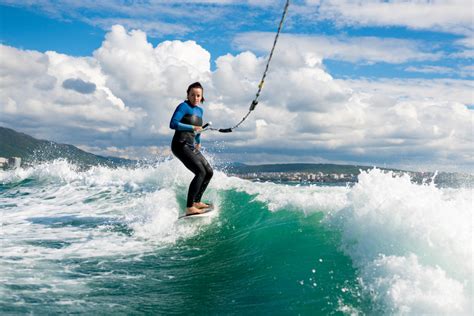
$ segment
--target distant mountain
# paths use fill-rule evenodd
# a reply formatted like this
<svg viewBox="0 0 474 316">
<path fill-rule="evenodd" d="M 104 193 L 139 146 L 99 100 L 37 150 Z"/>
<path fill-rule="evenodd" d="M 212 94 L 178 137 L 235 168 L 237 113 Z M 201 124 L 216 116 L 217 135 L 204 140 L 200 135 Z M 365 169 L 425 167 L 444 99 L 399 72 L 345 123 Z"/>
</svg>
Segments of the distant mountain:
<svg viewBox="0 0 474 316">
<path fill-rule="evenodd" d="M 55 159 L 62 158 L 82 166 L 101 165 L 112 166 L 116 166 L 132 164 L 134 162 L 126 159 L 112 157 L 105 157 L 92 154 L 84 151 L 72 145 L 55 143 L 55 142 L 44 140 L 40 140 L 26 134 L 18 132 L 12 129 L 0 127 L 0 157 L 21 157 L 23 163 L 29 163 L 46 161 L 50 161 Z"/>
</svg>

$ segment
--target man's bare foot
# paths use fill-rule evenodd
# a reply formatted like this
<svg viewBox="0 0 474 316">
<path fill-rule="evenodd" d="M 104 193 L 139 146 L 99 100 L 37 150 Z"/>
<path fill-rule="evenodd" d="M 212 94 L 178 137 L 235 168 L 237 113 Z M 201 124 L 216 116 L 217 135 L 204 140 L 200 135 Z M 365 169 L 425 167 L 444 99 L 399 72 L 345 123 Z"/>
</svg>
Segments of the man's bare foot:
<svg viewBox="0 0 474 316">
<path fill-rule="evenodd" d="M 198 208 L 193 205 L 194 206 L 186 208 L 186 215 L 200 214 L 204 212 L 203 210 Z"/>
<path fill-rule="evenodd" d="M 202 202 L 194 202 L 193 205 L 193 207 L 195 207 L 199 209 L 203 209 L 208 208 L 211 206 Z"/>
</svg>

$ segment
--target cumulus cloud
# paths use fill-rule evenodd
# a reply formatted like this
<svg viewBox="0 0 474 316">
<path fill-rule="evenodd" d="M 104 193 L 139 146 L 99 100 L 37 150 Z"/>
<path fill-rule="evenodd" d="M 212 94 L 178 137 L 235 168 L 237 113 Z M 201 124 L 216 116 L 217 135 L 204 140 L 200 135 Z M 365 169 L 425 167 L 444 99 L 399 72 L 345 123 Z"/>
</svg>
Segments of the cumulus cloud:
<svg viewBox="0 0 474 316">
<path fill-rule="evenodd" d="M 3 123 L 15 128 L 26 128 L 40 125 L 59 126 L 89 130 L 108 133 L 131 128 L 145 113 L 140 109 L 132 110 L 113 94 L 105 84 L 105 77 L 95 60 L 88 58 L 76 58 L 52 52 L 41 53 L 32 51 L 25 51 L 0 44 L 0 85 L 1 89 L 0 94 L 1 103 L 0 112 Z M 84 79 L 70 79 L 79 77 Z"/>
<path fill-rule="evenodd" d="M 162 152 L 168 145 L 173 132 L 167 126 L 175 106 L 184 99 L 187 85 L 194 81 L 201 81 L 205 88 L 205 119 L 213 121 L 215 127 L 228 127 L 238 122 L 247 111 L 265 67 L 266 59 L 248 51 L 235 55 L 227 54 L 216 59 L 216 70 L 210 70 L 210 53 L 193 41 L 164 41 L 153 47 L 147 40 L 143 31 L 127 31 L 121 26 L 114 26 L 92 57 L 78 58 L 51 52 L 43 53 L 21 50 L 1 45 L 1 54 L 8 57 L 0 61 L 1 86 L 0 121 L 10 127 L 47 126 L 42 132 L 45 138 L 56 140 L 58 136 L 55 127 L 74 128 L 74 134 L 64 133 L 75 144 L 129 157 Z M 473 166 L 472 111 L 465 105 L 472 104 L 472 82 L 459 80 L 348 80 L 334 79 L 325 69 L 322 55 L 298 39 L 298 49 L 285 49 L 281 47 L 272 64 L 257 108 L 239 130 L 230 134 L 207 132 L 203 137 L 204 145 L 234 160 L 246 159 L 263 163 L 263 157 L 303 157 L 322 160 L 398 165 L 430 162 L 449 168 L 456 166 Z M 71 78 L 94 84 L 96 88 L 92 93 L 86 94 L 62 88 L 62 83 Z"/>
<path fill-rule="evenodd" d="M 209 82 L 210 72 L 210 54 L 204 49 L 193 41 L 164 41 L 155 47 L 147 41 L 145 32 L 135 30 L 128 33 L 123 26 L 115 25 L 106 37 L 100 48 L 94 52 L 94 57 L 100 65 L 102 71 L 106 77 L 107 85 L 111 91 L 132 108 L 138 107 L 145 109 L 147 115 L 133 133 L 146 137 L 151 134 L 164 135 L 169 134 L 169 116 L 177 102 L 186 98 L 186 87 L 193 81 Z"/>
<path fill-rule="evenodd" d="M 260 103 L 254 114 L 255 123 L 248 122 L 239 132 L 241 136 L 230 136 L 236 149 L 252 152 L 251 147 L 266 152 L 293 153 L 298 156 L 310 156 L 311 151 L 319 160 L 322 155 L 337 160 L 349 157 L 354 161 L 369 160 L 379 163 L 410 163 L 417 159 L 421 164 L 433 161 L 447 165 L 472 165 L 472 135 L 471 131 L 472 113 L 465 105 L 473 102 L 472 95 L 473 85 L 471 81 L 451 80 L 382 80 L 374 82 L 367 80 L 335 80 L 325 71 L 321 56 L 308 45 L 292 45 L 292 49 L 280 49 L 273 62 Z M 265 61 L 247 51 L 236 56 L 226 55 L 217 60 L 217 69 L 213 75 L 213 85 L 218 87 L 225 104 L 230 105 L 232 101 L 240 104 L 245 101 L 240 92 L 246 95 L 256 88 Z M 245 108 L 236 104 L 230 110 L 223 107 L 227 117 L 239 118 L 235 113 L 245 113 Z"/>
</svg>

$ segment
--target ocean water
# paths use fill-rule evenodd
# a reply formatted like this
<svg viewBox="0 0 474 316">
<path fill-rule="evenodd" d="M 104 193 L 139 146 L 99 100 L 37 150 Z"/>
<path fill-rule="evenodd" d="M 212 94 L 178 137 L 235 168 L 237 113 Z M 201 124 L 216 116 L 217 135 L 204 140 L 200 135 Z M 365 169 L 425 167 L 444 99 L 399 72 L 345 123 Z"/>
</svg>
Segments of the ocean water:
<svg viewBox="0 0 474 316">
<path fill-rule="evenodd" d="M 172 314 L 240 315 L 249 314 L 296 315 L 332 314 L 337 315 L 473 315 L 473 193 L 471 188 L 440 188 L 432 184 L 413 184 L 408 176 L 398 176 L 375 169 L 361 174 L 354 186 L 299 186 L 270 183 L 254 183 L 216 171 L 204 199 L 215 203 L 217 210 L 212 217 L 177 220 L 185 205 L 187 186 L 193 176 L 177 160 L 169 160 L 156 165 L 132 169 L 112 169 L 101 167 L 83 170 L 64 161 L 58 161 L 29 168 L 10 171 L 0 171 L 0 315 L 29 314 L 112 314 L 117 315 Z"/>
</svg>

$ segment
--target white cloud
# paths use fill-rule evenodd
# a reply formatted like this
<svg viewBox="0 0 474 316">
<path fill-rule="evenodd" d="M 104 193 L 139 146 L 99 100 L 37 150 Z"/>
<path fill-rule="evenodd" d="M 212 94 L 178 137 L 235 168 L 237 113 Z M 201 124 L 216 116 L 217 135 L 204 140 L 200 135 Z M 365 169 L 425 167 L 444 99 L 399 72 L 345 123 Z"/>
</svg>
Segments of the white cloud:
<svg viewBox="0 0 474 316">
<path fill-rule="evenodd" d="M 450 55 L 455 58 L 473 58 L 474 18 L 474 8 L 472 0 L 440 0 L 436 1 L 424 0 L 419 1 L 395 0 L 390 1 L 378 0 L 306 0 L 307 5 L 293 6 L 296 15 L 309 24 L 320 21 L 329 20 L 341 28 L 346 26 L 359 27 L 404 27 L 416 30 L 424 30 L 432 32 L 443 32 L 464 36 L 455 42 L 461 46 L 461 51 Z"/>
<path fill-rule="evenodd" d="M 420 66 L 422 67 L 410 66 L 406 68 L 405 67 L 405 71 L 412 72 L 426 73 L 443 74 L 448 74 L 453 72 L 452 68 L 441 66 L 435 66 L 429 65 L 427 66 Z"/>
<path fill-rule="evenodd" d="M 278 42 L 279 48 L 277 53 L 281 55 L 296 50 L 311 52 L 320 58 L 326 58 L 357 63 L 370 63 L 383 62 L 397 64 L 412 61 L 433 60 L 437 60 L 441 58 L 443 54 L 439 52 L 434 53 L 425 50 L 422 43 L 410 40 L 391 38 L 361 37 L 323 36 L 310 36 L 283 34 Z M 270 33 L 254 32 L 239 34 L 233 42 L 241 49 L 253 49 L 262 52 L 268 52 L 273 42 L 274 34 Z"/>
<path fill-rule="evenodd" d="M 427 65 L 422 66 L 410 66 L 404 69 L 408 72 L 423 73 L 429 74 L 446 75 L 457 75 L 461 77 L 470 77 L 474 76 L 474 66 L 472 65 L 460 66 L 453 68 L 441 66 Z"/>
<path fill-rule="evenodd" d="M 446 101 L 455 103 L 470 104 L 474 104 L 474 96 L 472 92 L 474 89 L 474 82 L 470 80 L 438 79 L 355 79 L 342 81 L 350 86 L 355 90 L 375 95 L 386 95 L 401 100 L 429 100 L 434 102 L 439 101 Z"/>
<path fill-rule="evenodd" d="M 455 44 L 460 47 L 460 51 L 450 54 L 451 59 L 452 58 L 474 59 L 474 30 L 472 33 L 465 37 L 461 39 L 455 41 Z"/>
<path fill-rule="evenodd" d="M 459 68 L 460 76 L 463 77 L 473 77 L 474 75 L 474 65 L 473 64 L 469 65 L 463 66 Z"/>
<path fill-rule="evenodd" d="M 0 110 L 4 121 L 21 121 L 29 125 L 46 124 L 84 128 L 105 132 L 112 132 L 127 129 L 133 126 L 144 114 L 140 109 L 132 110 L 124 105 L 122 101 L 114 96 L 105 84 L 105 79 L 94 59 L 88 58 L 75 58 L 53 52 L 42 53 L 29 51 L 24 51 L 7 46 L 0 45 L 0 82 L 1 90 L 0 95 L 2 100 L 8 100 L 5 107 L 3 101 Z M 74 89 L 67 89 L 62 85 L 69 80 L 80 81 L 90 83 L 88 93 L 82 93 Z M 94 90 L 90 89 L 94 84 Z"/>
<path fill-rule="evenodd" d="M 200 46 L 193 41 L 165 41 L 154 47 L 147 41 L 145 33 L 137 30 L 128 32 L 121 26 L 116 25 L 106 36 L 105 40 L 100 48 L 93 53 L 107 79 L 107 84 L 114 93 L 132 108 L 138 107 L 146 110 L 147 115 L 134 132 L 140 135 L 155 134 L 168 134 L 169 113 L 178 101 L 186 98 L 186 88 L 191 81 L 201 81 L 205 83 L 209 81 L 210 71 L 210 54 Z"/>
<path fill-rule="evenodd" d="M 275 4 L 270 0 L 258 1 L 250 0 L 246 1 L 232 0 L 178 0 L 156 1 L 135 1 L 107 0 L 96 1 L 92 0 L 75 1 L 65 0 L 56 1 L 46 0 L 29 1 L 0 0 L 1 4 L 27 8 L 46 15 L 52 18 L 68 21 L 72 20 L 78 20 L 93 26 L 97 26 L 108 32 L 114 24 L 120 24 L 129 29 L 140 29 L 147 32 L 149 36 L 158 37 L 169 35 L 182 35 L 205 29 L 203 25 L 223 19 L 220 23 L 225 23 L 234 18 L 238 19 L 248 17 L 247 9 L 241 7 L 248 6 L 265 10 Z M 226 24 L 226 28 L 231 28 L 237 23 L 247 23 L 249 22 L 234 22 Z"/>
<path fill-rule="evenodd" d="M 461 34 L 468 34 L 473 32 L 473 5 L 471 0 L 447 0 L 433 1 L 425 0 L 417 1 L 395 0 L 390 1 L 376 0 L 307 0 L 308 5 L 316 7 L 319 18 L 324 19 L 330 19 L 340 24 L 350 25 L 373 26 L 404 26 L 415 29 L 425 29 L 443 31 Z"/>
<path fill-rule="evenodd" d="M 455 72 L 452 68 L 441 66 L 425 65 L 427 66 L 418 66 L 420 67 L 414 66 L 410 66 L 406 68 L 405 67 L 405 71 L 410 72 L 424 73 L 431 74 L 451 74 Z"/>
<path fill-rule="evenodd" d="M 141 29 L 154 38 L 175 35 L 181 38 L 189 34 L 194 34 L 208 43 L 227 43 L 232 35 L 244 28 L 274 31 L 283 5 L 283 1 L 227 0 L 129 1 L 125 6 L 123 1 L 115 0 L 91 1 L 52 1 L 48 0 L 19 2 L 15 1 L 0 0 L 4 4 L 28 8 L 55 18 L 68 21 L 77 20 L 109 31 L 113 25 L 120 24 L 129 29 Z M 331 21 L 330 30 L 335 25 L 341 27 L 341 33 L 345 33 L 344 26 L 376 27 L 383 28 L 399 26 L 417 30 L 427 30 L 431 32 L 450 32 L 464 37 L 458 40 L 451 40 L 449 44 L 454 43 L 459 51 L 451 52 L 449 57 L 467 59 L 474 57 L 472 46 L 474 35 L 472 2 L 468 0 L 440 1 L 416 1 L 396 0 L 392 1 L 372 0 L 367 1 L 339 0 L 333 1 L 309 0 L 304 2 L 292 1 L 284 30 L 305 34 L 314 30 L 315 26 L 325 32 L 327 27 L 322 22 Z M 338 36 L 340 37 L 313 37 L 314 49 L 324 57 L 353 62 L 378 62 L 399 63 L 416 60 L 436 60 L 444 56 L 440 53 L 432 52 L 438 43 L 421 43 L 393 38 L 381 39 L 373 37 L 362 37 L 354 38 Z M 426 44 L 433 45 L 428 52 L 424 48 Z M 270 43 L 263 48 L 267 50 Z"/>
<path fill-rule="evenodd" d="M 212 120 L 215 127 L 228 127 L 238 122 L 246 112 L 257 88 L 266 60 L 250 52 L 222 56 L 216 60 L 216 70 L 210 71 L 210 53 L 193 41 L 165 41 L 155 47 L 147 41 L 145 33 L 140 31 L 127 32 L 122 26 L 114 26 L 100 47 L 90 58 L 77 58 L 51 52 L 44 54 L 2 46 L 0 68 L 2 93 L 0 107 L 1 121 L 9 127 L 23 127 L 24 122 L 31 122 L 29 131 L 34 135 L 35 126 L 41 126 L 41 136 L 54 140 L 58 138 L 56 126 L 63 128 L 62 140 L 92 148 L 99 146 L 105 152 L 114 152 L 134 158 L 140 152 L 145 155 L 146 147 L 163 148 L 169 144 L 172 132 L 168 127 L 170 117 L 178 102 L 184 99 L 186 86 L 197 79 L 204 84 L 207 101 L 204 105 L 206 120 Z M 272 64 L 257 108 L 239 130 L 230 134 L 210 132 L 203 135 L 204 146 L 212 147 L 237 160 L 248 158 L 277 156 L 313 157 L 317 160 L 345 161 L 397 165 L 421 163 L 439 165 L 449 168 L 453 166 L 473 168 L 472 113 L 465 105 L 474 103 L 472 81 L 452 80 L 335 80 L 325 69 L 320 56 L 307 41 L 297 42 L 298 49 L 284 50 L 281 46 Z M 86 94 L 62 88 L 62 83 L 70 78 L 93 84 L 97 87 L 93 93 Z M 74 134 L 67 134 L 67 126 L 74 128 Z"/>
<path fill-rule="evenodd" d="M 456 43 L 461 46 L 463 46 L 467 48 L 474 49 L 474 34 L 471 34 L 471 37 L 467 37 L 457 40 Z"/>
<path fill-rule="evenodd" d="M 89 24 L 99 27 L 106 30 L 110 30 L 111 26 L 119 24 L 122 25 L 128 29 L 139 29 L 144 31 L 150 36 L 158 38 L 168 35 L 183 35 L 190 32 L 190 28 L 185 25 L 177 23 L 169 23 L 160 21 L 152 20 L 152 21 L 144 19 L 118 18 L 94 18 L 90 19 L 86 19 Z"/>
</svg>

